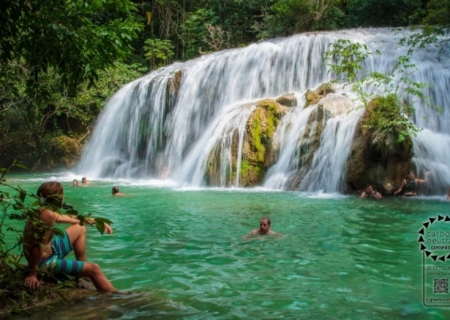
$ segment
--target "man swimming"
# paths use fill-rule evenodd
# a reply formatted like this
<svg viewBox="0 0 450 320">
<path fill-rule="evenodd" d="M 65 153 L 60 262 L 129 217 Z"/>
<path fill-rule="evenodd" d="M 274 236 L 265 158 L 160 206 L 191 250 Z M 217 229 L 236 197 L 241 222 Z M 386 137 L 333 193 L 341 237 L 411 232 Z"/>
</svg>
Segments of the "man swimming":
<svg viewBox="0 0 450 320">
<path fill-rule="evenodd" d="M 258 235 L 275 235 L 279 234 L 275 232 L 270 229 L 271 223 L 271 221 L 269 217 L 264 217 L 260 219 L 260 225 L 259 229 L 255 229 L 250 232 L 246 237 L 248 237 Z"/>
<path fill-rule="evenodd" d="M 112 191 L 111 191 L 113 196 L 125 196 L 125 194 L 119 192 L 119 188 L 116 186 L 115 185 L 112 189 Z"/>
</svg>

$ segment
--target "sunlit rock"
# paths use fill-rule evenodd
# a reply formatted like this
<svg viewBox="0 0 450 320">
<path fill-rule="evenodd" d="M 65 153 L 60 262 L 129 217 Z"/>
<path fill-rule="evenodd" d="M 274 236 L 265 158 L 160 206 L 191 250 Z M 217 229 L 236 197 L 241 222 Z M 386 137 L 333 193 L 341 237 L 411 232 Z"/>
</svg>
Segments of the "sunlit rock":
<svg viewBox="0 0 450 320">
<path fill-rule="evenodd" d="M 232 146 L 229 155 L 231 163 L 227 173 L 228 179 L 226 186 L 239 184 L 237 185 L 244 187 L 260 185 L 268 168 L 273 164 L 275 158 L 273 145 L 272 145 L 274 133 L 281 118 L 287 112 L 288 108 L 279 104 L 278 102 L 272 99 L 266 99 L 256 102 L 256 108 L 251 114 L 247 122 L 245 129 L 245 138 L 242 147 L 242 153 L 239 152 L 239 144 L 237 132 L 234 132 L 232 136 Z M 227 159 L 220 159 L 223 155 L 220 144 L 210 154 L 206 171 L 206 179 L 208 184 L 212 186 L 221 185 L 219 168 L 221 167 L 220 162 Z M 246 104 L 241 108 L 249 108 L 254 104 Z M 240 154 L 240 162 L 238 167 L 238 160 Z"/>
<path fill-rule="evenodd" d="M 392 194 L 399 186 L 401 182 L 412 168 L 412 161 L 411 161 L 413 154 L 412 141 L 409 137 L 403 142 L 398 142 L 396 133 L 381 138 L 380 130 L 375 129 L 369 129 L 365 126 L 370 118 L 379 107 L 378 99 L 373 99 L 369 104 L 363 115 L 358 123 L 353 141 L 347 169 L 347 176 L 349 191 L 359 191 L 365 188 L 368 184 L 372 184 L 377 190 L 383 194 Z M 387 115 L 387 112 L 381 114 Z"/>
<path fill-rule="evenodd" d="M 291 93 L 287 94 L 285 94 L 276 99 L 276 103 L 277 101 L 280 105 L 288 107 L 292 107 L 297 106 L 297 99 L 295 95 Z"/>
<path fill-rule="evenodd" d="M 46 162 L 50 168 L 72 168 L 76 164 L 79 159 L 81 155 L 82 148 L 80 143 L 78 140 L 70 138 L 66 136 L 60 136 L 51 139 L 50 144 L 49 154 L 49 158 Z"/>
</svg>

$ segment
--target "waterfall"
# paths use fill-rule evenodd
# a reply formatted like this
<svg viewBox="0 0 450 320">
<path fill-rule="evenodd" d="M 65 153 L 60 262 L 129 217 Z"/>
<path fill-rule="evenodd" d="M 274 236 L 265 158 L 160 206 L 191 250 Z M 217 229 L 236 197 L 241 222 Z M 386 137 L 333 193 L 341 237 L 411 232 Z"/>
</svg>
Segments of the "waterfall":
<svg viewBox="0 0 450 320">
<path fill-rule="evenodd" d="M 297 106 L 290 108 L 277 127 L 274 138 L 279 148 L 275 161 L 264 178 L 264 187 L 276 189 L 295 188 L 301 190 L 335 192 L 342 191 L 345 180 L 346 163 L 356 124 L 362 113 L 355 102 L 352 111 L 332 117 L 325 116 L 316 125 L 323 126 L 320 143 L 307 169 L 303 168 L 302 181 L 292 181 L 292 173 L 302 171 L 302 155 L 301 140 L 308 136 L 313 128 L 306 126 L 312 112 L 318 112 L 317 105 L 305 109 L 303 96 L 305 91 L 332 80 L 333 76 L 323 60 L 324 53 L 330 49 L 330 43 L 342 38 L 366 44 L 370 50 L 379 50 L 383 54 L 370 56 L 363 67 L 369 71 L 390 72 L 398 56 L 406 54 L 406 49 L 398 45 L 399 39 L 410 31 L 403 30 L 402 34 L 379 28 L 302 34 L 254 44 L 244 48 L 221 51 L 182 63 L 176 63 L 153 72 L 124 86 L 108 101 L 96 124 L 92 137 L 85 148 L 76 172 L 91 178 L 101 177 L 139 179 L 159 178 L 163 171 L 170 172 L 170 178 L 181 185 L 208 186 L 205 175 L 213 155 L 217 158 L 216 185 L 239 187 L 243 145 L 245 140 L 245 127 L 258 99 L 275 98 L 287 93 L 294 93 L 297 97 Z M 450 65 L 447 52 L 440 53 L 431 47 L 424 50 L 418 50 L 413 56 L 413 62 L 420 70 L 411 75 L 412 80 L 429 84 L 428 94 L 436 105 L 444 107 L 442 115 L 416 102 L 414 120 L 423 129 L 414 139 L 414 162 L 420 175 L 430 170 L 433 183 L 428 192 L 442 192 L 450 183 L 450 169 L 448 163 L 450 156 L 450 103 L 446 90 L 450 85 Z M 239 146 L 236 154 L 231 150 L 235 142 Z M 341 88 L 339 92 L 351 95 L 348 89 Z"/>
</svg>

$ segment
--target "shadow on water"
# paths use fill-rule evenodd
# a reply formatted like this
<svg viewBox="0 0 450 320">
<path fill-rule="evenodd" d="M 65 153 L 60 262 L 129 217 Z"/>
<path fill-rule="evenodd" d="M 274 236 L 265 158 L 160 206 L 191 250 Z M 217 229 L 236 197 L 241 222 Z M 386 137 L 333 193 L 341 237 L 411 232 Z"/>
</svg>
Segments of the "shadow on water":
<svg viewBox="0 0 450 320">
<path fill-rule="evenodd" d="M 78 318 L 87 320 L 92 319 L 147 319 L 150 317 L 153 319 L 177 319 L 189 317 L 197 314 L 200 312 L 191 306 L 165 298 L 159 297 L 147 292 L 142 292 L 138 293 L 123 294 L 95 293 L 87 298 L 71 299 L 70 301 L 54 303 L 44 307 L 37 307 L 26 311 L 31 314 L 31 318 L 64 319 L 73 319 Z M 20 319 L 25 317 L 10 317 L 10 319 Z"/>
</svg>

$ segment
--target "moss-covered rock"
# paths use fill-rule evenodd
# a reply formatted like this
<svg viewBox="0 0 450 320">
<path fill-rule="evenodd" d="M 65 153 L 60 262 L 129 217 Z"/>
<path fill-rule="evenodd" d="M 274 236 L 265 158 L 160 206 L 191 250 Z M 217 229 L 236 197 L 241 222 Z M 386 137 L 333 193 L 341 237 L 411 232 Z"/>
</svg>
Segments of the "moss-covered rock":
<svg viewBox="0 0 450 320">
<path fill-rule="evenodd" d="M 276 101 L 272 99 L 264 99 L 256 103 L 256 108 L 250 116 L 247 122 L 246 127 L 245 137 L 242 149 L 242 157 L 239 169 L 238 166 L 239 143 L 237 130 L 231 135 L 231 165 L 226 170 L 225 176 L 227 181 L 221 181 L 223 175 L 220 171 L 221 167 L 220 163 L 222 154 L 221 146 L 217 146 L 210 154 L 207 162 L 207 166 L 205 174 L 205 179 L 209 186 L 223 186 L 236 185 L 237 179 L 239 182 L 239 186 L 244 187 L 260 185 L 268 168 L 274 163 L 275 156 L 273 149 L 273 136 L 280 120 L 287 111 L 288 108 L 281 105 Z M 239 179 L 235 176 L 239 171 Z M 244 109 L 251 106 L 243 105 Z"/>
<path fill-rule="evenodd" d="M 398 188 L 400 183 L 412 168 L 412 160 L 413 151 L 411 138 L 407 137 L 404 141 L 398 142 L 398 132 L 395 130 L 386 130 L 384 133 L 382 127 L 377 123 L 386 123 L 401 115 L 399 109 L 392 105 L 390 101 L 382 97 L 375 97 L 368 105 L 356 128 L 355 137 L 352 144 L 351 153 L 348 164 L 347 177 L 349 188 L 349 192 L 353 191 L 358 192 L 370 184 L 383 194 L 391 194 Z"/>
<path fill-rule="evenodd" d="M 317 104 L 320 100 L 329 94 L 335 92 L 331 84 L 327 83 L 320 85 L 317 89 L 313 90 L 307 90 L 305 94 L 305 98 L 306 102 L 305 103 L 305 107 L 309 107 L 308 106 Z"/>
<path fill-rule="evenodd" d="M 81 155 L 82 147 L 78 140 L 70 138 L 66 136 L 60 136 L 54 138 L 50 140 L 49 147 L 48 158 L 46 162 L 49 169 L 60 168 L 65 168 L 69 169 L 73 167 L 78 161 Z"/>
<path fill-rule="evenodd" d="M 276 102 L 283 106 L 288 107 L 293 107 L 297 106 L 297 99 L 295 95 L 291 93 L 287 94 L 285 94 L 276 99 Z"/>
<path fill-rule="evenodd" d="M 273 136 L 280 120 L 286 111 L 286 108 L 280 105 L 277 101 L 270 99 L 265 99 L 260 101 L 256 104 L 256 108 L 248 120 L 246 128 L 247 138 L 244 144 L 243 157 L 240 173 L 240 186 L 252 186 L 261 184 L 267 169 L 273 164 L 275 156 L 273 152 Z"/>
</svg>

